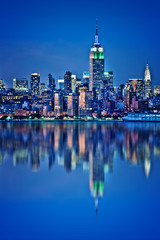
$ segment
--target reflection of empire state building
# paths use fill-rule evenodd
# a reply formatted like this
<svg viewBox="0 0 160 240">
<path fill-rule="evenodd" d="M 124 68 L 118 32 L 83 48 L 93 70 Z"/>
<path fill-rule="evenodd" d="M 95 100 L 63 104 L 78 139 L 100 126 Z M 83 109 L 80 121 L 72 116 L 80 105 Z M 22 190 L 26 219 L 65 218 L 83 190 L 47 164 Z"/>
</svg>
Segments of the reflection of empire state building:
<svg viewBox="0 0 160 240">
<path fill-rule="evenodd" d="M 97 153 L 95 157 L 93 156 L 90 157 L 90 189 L 91 193 L 94 198 L 95 202 L 96 212 L 98 212 L 98 204 L 99 198 L 103 196 L 104 186 L 104 163 L 102 158 L 98 157 L 99 155 L 100 157 L 100 152 L 98 155 Z"/>
<path fill-rule="evenodd" d="M 89 90 L 92 91 L 95 89 L 97 93 L 97 95 L 99 95 L 100 89 L 104 76 L 104 53 L 103 48 L 100 44 L 99 41 L 98 32 L 98 28 L 96 24 L 96 28 L 95 41 L 90 51 L 89 71 Z"/>
</svg>

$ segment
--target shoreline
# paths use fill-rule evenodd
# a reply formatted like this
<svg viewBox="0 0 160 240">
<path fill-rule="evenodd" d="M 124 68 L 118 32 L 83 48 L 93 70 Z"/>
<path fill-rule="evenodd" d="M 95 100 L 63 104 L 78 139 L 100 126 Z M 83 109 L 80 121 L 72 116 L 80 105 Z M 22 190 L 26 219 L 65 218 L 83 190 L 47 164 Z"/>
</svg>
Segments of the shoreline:
<svg viewBox="0 0 160 240">
<path fill-rule="evenodd" d="M 95 119 L 97 120 L 93 120 L 89 119 L 91 120 L 77 119 L 71 119 L 73 120 L 69 119 L 44 119 L 46 120 L 42 119 L 44 120 L 40 119 L 17 119 L 13 120 L 13 119 L 8 120 L 4 119 L 6 120 L 0 120 L 0 122 L 107 122 L 105 123 L 110 122 L 115 122 L 119 123 L 119 122 L 121 123 L 125 121 L 121 120 L 101 120 Z"/>
<path fill-rule="evenodd" d="M 51 123 L 64 122 L 69 122 L 67 123 L 75 122 L 73 123 L 79 122 L 86 123 L 90 122 L 95 123 L 126 123 L 160 123 L 160 121 L 155 121 L 147 120 L 149 121 L 135 120 L 136 121 L 130 120 L 112 120 L 103 120 L 93 119 L 95 120 L 89 119 L 88 120 L 82 119 L 14 119 L 10 119 L 6 120 L 0 120 L 0 123 L 27 123 L 31 122 L 35 123 L 37 122 L 42 123 L 53 122 Z"/>
</svg>

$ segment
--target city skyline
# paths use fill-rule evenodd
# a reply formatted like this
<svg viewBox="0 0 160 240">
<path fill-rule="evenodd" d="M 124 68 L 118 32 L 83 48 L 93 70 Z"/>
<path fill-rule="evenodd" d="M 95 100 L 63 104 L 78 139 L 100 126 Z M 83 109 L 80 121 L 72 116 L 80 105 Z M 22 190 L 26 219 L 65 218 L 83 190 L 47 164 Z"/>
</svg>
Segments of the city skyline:
<svg viewBox="0 0 160 240">
<path fill-rule="evenodd" d="M 14 5 L 12 10 L 19 14 L 13 20 L 13 24 L 19 22 L 11 32 L 11 21 L 10 16 L 7 20 L 2 13 L 3 22 L 0 52 L 0 77 L 4 79 L 7 85 L 12 86 L 12 78 L 28 77 L 31 72 L 40 72 L 42 82 L 45 82 L 49 72 L 53 73 L 53 77 L 57 79 L 61 75 L 62 77 L 66 70 L 76 74 L 81 78 L 84 71 L 88 71 L 89 67 L 88 59 L 89 53 L 89 49 L 94 39 L 95 21 L 98 17 L 100 37 L 101 42 L 104 48 L 106 61 L 105 68 L 109 72 L 111 68 L 114 73 L 114 84 L 117 85 L 126 82 L 130 78 L 141 78 L 144 72 L 145 66 L 148 60 L 151 69 L 151 73 L 154 84 L 158 84 L 160 72 L 158 64 L 159 48 L 159 39 L 160 37 L 155 28 L 150 26 L 157 26 L 159 19 L 155 12 L 158 8 L 158 3 L 153 2 L 149 4 L 142 0 L 133 6 L 125 1 L 120 4 L 115 0 L 115 9 L 112 3 L 101 1 L 102 5 L 110 9 L 107 13 L 107 17 L 102 8 L 100 12 L 95 15 L 95 8 L 92 3 L 93 11 L 92 15 L 88 10 L 90 1 L 86 5 L 83 11 L 89 14 L 83 18 L 79 16 L 79 11 L 83 9 L 81 6 L 75 18 L 75 22 L 71 21 L 71 17 L 66 18 L 66 14 L 63 8 L 60 15 L 61 21 L 59 19 L 55 11 L 52 19 L 49 14 L 50 12 L 49 7 L 53 8 L 53 3 L 48 2 L 47 8 L 48 13 L 44 7 L 44 21 L 38 17 L 33 16 L 32 21 L 29 17 L 28 23 L 21 16 L 22 9 L 26 13 L 32 14 L 37 4 L 33 3 L 33 8 L 30 8 L 30 2 L 23 6 L 20 3 L 17 10 Z M 43 14 L 43 0 L 37 8 L 41 17 Z M 131 11 L 137 13 L 136 18 L 132 19 L 128 16 Z M 60 10 L 60 6 L 56 2 L 54 10 Z M 7 9 L 6 3 L 3 3 L 2 9 Z M 154 12 L 150 11 L 152 3 Z M 23 28 L 21 28 L 20 19 L 22 22 Z M 76 6 L 72 6 L 71 9 L 74 10 Z M 149 34 L 145 35 L 148 29 Z"/>
<path fill-rule="evenodd" d="M 101 45 L 99 39 L 98 26 L 98 22 L 96 18 L 96 28 L 95 39 L 94 43 L 90 49 L 89 58 L 89 67 L 88 71 L 83 71 L 81 75 L 82 78 L 79 78 L 80 81 L 81 79 L 81 83 L 85 83 L 84 80 L 85 74 L 89 74 L 89 83 L 88 81 L 90 91 L 92 91 L 94 86 L 98 86 L 98 88 L 96 87 L 96 92 L 97 90 L 99 95 L 100 93 L 98 89 L 101 89 L 100 88 L 101 82 L 104 77 L 104 81 L 106 77 L 106 75 L 105 73 L 113 75 L 113 72 L 106 72 L 105 69 L 105 57 L 104 49 Z M 147 59 L 146 65 L 144 79 L 145 83 L 147 77 L 151 78 L 151 74 L 149 65 L 149 61 Z M 55 87 L 59 88 L 59 79 L 62 79 L 62 75 L 59 74 L 59 77 L 54 79 L 55 83 Z M 9 88 L 14 88 L 14 83 L 15 79 L 26 79 L 28 82 L 28 78 L 26 77 L 19 77 L 21 78 L 14 77 L 12 81 L 12 86 L 9 86 Z M 74 78 L 75 76 L 78 80 L 76 73 L 69 70 L 66 70 L 64 74 L 63 75 L 63 79 L 65 79 L 65 75 L 68 71 Z M 153 89 L 154 88 L 153 81 L 148 80 L 150 81 L 149 86 L 150 86 L 148 92 L 147 97 L 149 97 L 149 91 Z M 48 76 L 50 75 L 53 76 L 49 73 L 46 78 L 47 79 L 41 79 L 41 84 L 46 84 L 48 80 Z M 36 72 L 38 73 L 30 73 L 30 77 L 35 74 L 39 74 L 40 76 L 40 71 Z M 112 75 L 112 80 L 111 87 L 113 87 L 113 77 Z M 94 78 L 96 79 L 94 81 L 93 79 L 93 74 L 96 74 Z M 122 84 L 126 83 L 130 78 L 125 82 L 121 83 Z M 4 84 L 6 83 L 5 79 L 3 79 Z M 99 70 L 99 64 L 102 65 Z M 100 61 L 97 65 L 96 61 Z M 98 70 L 98 76 L 96 72 L 96 71 Z M 142 78 L 138 78 L 136 79 L 140 79 Z M 98 67 L 97 69 L 96 64 Z M 93 62 L 93 63 L 91 62 L 92 60 Z M 90 66 L 94 65 L 93 66 L 93 67 Z M 100 79 L 102 79 L 101 80 L 97 80 Z M 114 86 L 116 86 L 115 83 Z M 97 53 L 94 52 L 96 51 Z M 92 59 L 93 57 L 93 61 Z M 148 72 L 149 70 L 149 74 Z"/>
<path fill-rule="evenodd" d="M 1 208 L 0 235 L 2 240 L 33 240 L 55 239 L 84 240 L 101 240 L 105 239 L 116 240 L 160 239 L 160 192 L 159 188 L 160 178 L 160 72 L 159 64 L 160 56 L 160 35 L 159 31 L 160 15 L 160 1 L 156 0 L 149 1 L 143 0 L 98 0 L 65 1 L 47 0 L 8 0 L 1 1 L 0 28 L 0 202 Z"/>
</svg>

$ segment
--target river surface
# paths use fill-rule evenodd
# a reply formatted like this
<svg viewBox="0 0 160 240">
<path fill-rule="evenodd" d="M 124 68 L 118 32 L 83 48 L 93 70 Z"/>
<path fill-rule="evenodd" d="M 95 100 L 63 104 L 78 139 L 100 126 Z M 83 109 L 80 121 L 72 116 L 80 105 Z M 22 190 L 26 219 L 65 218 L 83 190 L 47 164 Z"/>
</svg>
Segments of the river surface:
<svg viewBox="0 0 160 240">
<path fill-rule="evenodd" d="M 0 239 L 5 240 L 68 239 L 110 239 L 127 239 L 160 239 L 160 123 L 116 123 L 68 122 L 46 123 L 42 122 L 36 123 L 10 123 L 0 122 Z"/>
</svg>

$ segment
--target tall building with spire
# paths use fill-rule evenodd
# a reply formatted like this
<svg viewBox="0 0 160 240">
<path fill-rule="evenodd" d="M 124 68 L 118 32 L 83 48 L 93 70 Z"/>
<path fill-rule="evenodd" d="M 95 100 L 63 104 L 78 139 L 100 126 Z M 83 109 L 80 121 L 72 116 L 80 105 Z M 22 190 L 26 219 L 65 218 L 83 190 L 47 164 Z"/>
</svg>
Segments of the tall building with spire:
<svg viewBox="0 0 160 240">
<path fill-rule="evenodd" d="M 147 63 L 145 71 L 144 79 L 145 93 L 145 97 L 148 98 L 150 94 L 151 90 L 151 76 L 149 68 L 148 63 Z"/>
<path fill-rule="evenodd" d="M 90 50 L 89 70 L 89 90 L 92 91 L 95 89 L 97 93 L 98 97 L 99 96 L 101 85 L 102 82 L 104 77 L 104 52 L 103 48 L 99 42 L 98 30 L 98 26 L 96 23 L 96 28 L 95 41 L 93 45 Z"/>
</svg>

